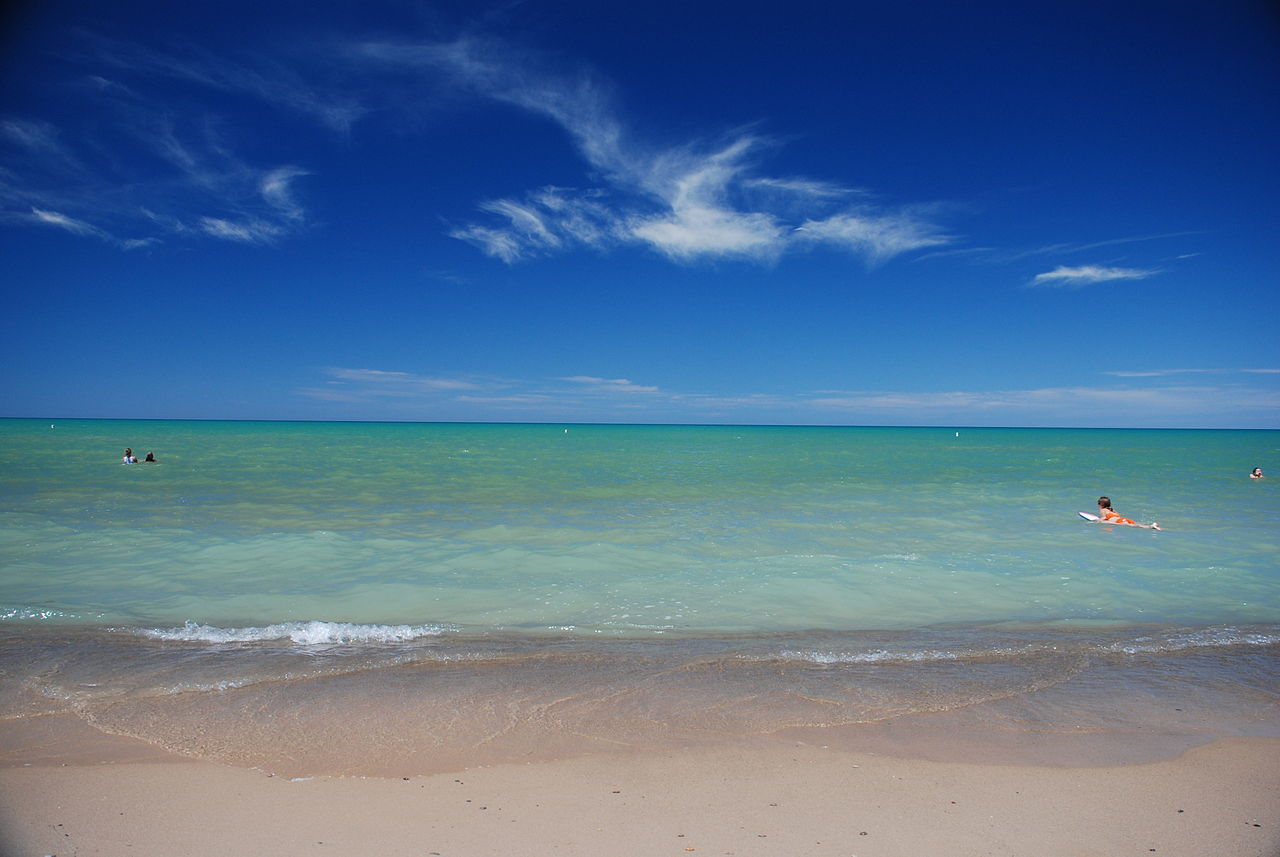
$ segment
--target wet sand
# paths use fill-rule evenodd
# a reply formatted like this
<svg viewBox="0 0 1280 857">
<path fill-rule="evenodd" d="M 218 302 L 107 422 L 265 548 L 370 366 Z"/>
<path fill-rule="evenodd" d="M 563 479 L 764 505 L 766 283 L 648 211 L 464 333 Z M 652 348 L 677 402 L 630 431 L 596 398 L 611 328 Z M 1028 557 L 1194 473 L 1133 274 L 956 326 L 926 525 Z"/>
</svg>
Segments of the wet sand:
<svg viewBox="0 0 1280 857">
<path fill-rule="evenodd" d="M 0 855 L 223 857 L 228 854 L 478 857 L 482 855 L 810 855 L 897 857 L 904 855 L 1086 857 L 1121 855 L 1272 857 L 1280 853 L 1280 739 L 1229 738 L 1195 747 L 1172 759 L 1129 765 L 1077 766 L 906 758 L 902 735 L 895 756 L 792 739 L 679 749 L 665 748 L 491 765 L 405 777 L 322 777 L 295 779 L 258 770 L 184 759 L 132 739 L 104 735 L 72 718 L 39 718 L 0 735 Z M 966 741 L 965 758 L 981 757 L 973 741 Z"/>
</svg>

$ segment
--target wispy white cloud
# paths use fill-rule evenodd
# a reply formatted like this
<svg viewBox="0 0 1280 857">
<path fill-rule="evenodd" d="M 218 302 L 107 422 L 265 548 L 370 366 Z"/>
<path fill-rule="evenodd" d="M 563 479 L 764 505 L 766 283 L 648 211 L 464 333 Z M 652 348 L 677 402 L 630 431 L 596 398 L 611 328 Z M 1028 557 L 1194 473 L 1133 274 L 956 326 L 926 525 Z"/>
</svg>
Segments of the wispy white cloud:
<svg viewBox="0 0 1280 857">
<path fill-rule="evenodd" d="M 603 248 L 618 242 L 623 228 L 616 215 L 600 202 L 603 194 L 599 192 L 583 193 L 559 187 L 545 187 L 528 194 L 524 200 L 498 200 L 482 203 L 480 209 L 505 220 L 507 224 L 495 226 L 473 224 L 452 229 L 449 236 L 471 243 L 487 254 L 510 263 L 565 247 L 580 246 Z"/>
<path fill-rule="evenodd" d="M 97 227 L 55 211 L 49 211 L 33 208 L 31 214 L 35 221 L 60 228 L 77 235 L 90 236 L 100 238 L 104 240 L 115 240 L 109 234 Z"/>
<path fill-rule="evenodd" d="M 465 406 L 478 406 L 488 411 L 525 413 L 545 409 L 560 409 L 562 413 L 565 407 L 564 402 L 558 402 L 547 396 L 529 393 L 530 394 L 496 395 L 459 395 L 454 400 L 457 404 Z"/>
<path fill-rule="evenodd" d="M 1068 402 L 1078 403 L 1086 399 L 1094 403 L 1120 400 L 1129 401 L 1148 394 L 1125 390 L 1075 387 L 1025 390 L 892 392 L 876 391 L 851 391 L 817 396 L 809 400 L 814 406 L 847 411 L 901 411 L 905 412 L 958 411 L 982 412 L 995 410 L 1020 409 L 1033 405 L 1039 408 L 1049 406 L 1066 407 Z"/>
<path fill-rule="evenodd" d="M 1162 377 L 1191 374 L 1234 374 L 1238 373 L 1247 374 L 1280 374 L 1280 369 L 1268 368 L 1246 368 L 1242 369 L 1226 368 L 1178 368 L 1176 369 L 1137 370 L 1106 370 L 1102 374 L 1120 377 L 1145 378 Z"/>
<path fill-rule="evenodd" d="M 303 397 L 345 403 L 374 403 L 395 400 L 407 406 L 439 407 L 463 404 L 484 405 L 490 408 L 524 410 L 535 406 L 570 413 L 590 407 L 629 407 L 639 399 L 667 398 L 657 386 L 638 384 L 627 379 L 580 375 L 548 379 L 526 380 L 475 375 L 455 377 L 433 376 L 401 371 L 332 367 L 322 371 L 328 380 L 324 385 L 307 387 L 296 392 Z"/>
<path fill-rule="evenodd" d="M 528 255 L 528 245 L 510 230 L 474 225 L 465 228 L 456 229 L 449 234 L 453 237 L 469 242 L 487 254 L 510 264 L 520 260 Z"/>
<path fill-rule="evenodd" d="M 33 157 L 38 158 L 52 169 L 59 171 L 69 170 L 78 171 L 84 167 L 62 140 L 58 128 L 51 123 L 42 120 L 19 117 L 7 117 L 0 121 L 0 136 L 17 149 L 21 150 Z"/>
<path fill-rule="evenodd" d="M 581 386 L 592 391 L 608 394 L 632 394 L 637 393 L 644 394 L 657 393 L 660 389 L 656 386 L 642 385 L 636 384 L 628 379 L 610 379 L 591 376 L 572 376 L 561 379 Z"/>
<path fill-rule="evenodd" d="M 154 246 L 162 243 L 161 239 L 154 237 L 136 239 L 125 239 L 120 242 L 121 248 L 125 250 L 134 250 Z"/>
<path fill-rule="evenodd" d="M 1060 266 L 1051 271 L 1036 275 L 1031 282 L 1034 287 L 1043 285 L 1065 287 L 1076 287 L 1103 282 L 1119 280 L 1138 280 L 1147 278 L 1159 273 L 1160 269 L 1142 269 L 1085 265 L 1076 267 Z"/>
<path fill-rule="evenodd" d="M 893 421 L 897 419 L 930 423 L 931 415 L 961 424 L 968 420 L 981 424 L 1036 425 L 1192 426 L 1203 425 L 1204 414 L 1213 414 L 1227 422 L 1238 421 L 1241 415 L 1271 421 L 1280 416 L 1280 391 L 1265 389 L 1243 389 L 1237 386 L 1128 386 L 1106 387 L 1073 386 L 1015 390 L 888 393 L 876 391 L 829 393 L 808 400 L 813 406 L 846 415 L 853 421 Z"/>
<path fill-rule="evenodd" d="M 1102 374 L 1120 377 L 1143 378 L 1190 374 L 1215 374 L 1224 372 L 1229 370 L 1213 369 L 1162 369 L 1160 370 L 1111 370 L 1103 371 Z"/>
<path fill-rule="evenodd" d="M 745 188 L 797 195 L 804 197 L 835 199 L 844 198 L 854 195 L 868 195 L 865 189 L 845 187 L 831 182 L 801 178 L 780 178 L 758 177 L 745 179 L 742 183 Z"/>
<path fill-rule="evenodd" d="M 911 424 L 1203 426 L 1204 413 L 1217 415 L 1226 424 L 1272 424 L 1280 415 L 1280 390 L 1231 384 L 1177 385 L 1141 383 L 1093 386 L 1081 385 L 1023 389 L 909 391 L 877 390 L 830 390 L 732 393 L 697 391 L 672 391 L 627 379 L 583 374 L 547 379 L 496 378 L 479 376 L 441 377 L 395 371 L 337 368 L 326 370 L 328 384 L 297 391 L 301 396 L 323 401 L 395 408 L 397 414 L 430 419 L 448 413 L 452 419 L 578 419 L 653 422 L 809 422 L 858 425 Z"/>
<path fill-rule="evenodd" d="M 810 220 L 798 228 L 798 232 L 804 239 L 836 245 L 865 256 L 870 263 L 875 264 L 910 251 L 949 244 L 954 239 L 942 233 L 933 224 L 905 215 L 869 215 L 857 213 L 842 213 L 819 221 Z"/>
<path fill-rule="evenodd" d="M 458 89 L 542 115 L 562 127 L 603 185 L 585 192 L 558 190 L 551 199 L 563 207 L 558 209 L 531 195 L 482 202 L 479 208 L 500 220 L 455 227 L 450 234 L 507 263 L 584 245 L 600 248 L 637 243 L 680 263 L 722 258 L 769 262 L 788 252 L 822 244 L 838 247 L 877 263 L 914 250 L 945 244 L 952 240 L 926 218 L 906 211 L 887 212 L 863 200 L 856 210 L 831 209 L 861 192 L 827 180 L 761 174 L 757 165 L 762 150 L 773 143 L 749 131 L 737 131 L 715 145 L 696 141 L 657 147 L 633 133 L 614 104 L 612 87 L 585 69 L 553 69 L 545 58 L 494 41 L 469 37 L 445 44 L 362 43 L 355 52 L 359 57 L 422 74 L 443 75 Z"/>
<path fill-rule="evenodd" d="M 242 59 L 213 54 L 197 45 L 188 44 L 175 51 L 95 35 L 90 37 L 92 57 L 100 65 L 132 77 L 164 77 L 223 92 L 249 96 L 265 103 L 303 115 L 334 131 L 345 132 L 369 109 L 354 98 L 337 93 L 332 87 L 317 86 L 293 68 L 259 53 Z M 97 76 L 97 80 L 115 84 L 107 77 Z"/>
<path fill-rule="evenodd" d="M 408 372 L 334 367 L 326 370 L 327 374 L 337 382 L 361 385 L 366 389 L 378 390 L 379 394 L 404 395 L 428 392 L 467 390 L 477 389 L 480 385 L 475 381 L 457 378 L 445 378 L 420 375 Z"/>
<path fill-rule="evenodd" d="M 160 108 L 144 109 L 133 103 L 116 112 L 111 133 L 136 141 L 139 150 L 154 154 L 153 162 L 114 159 L 92 166 L 93 158 L 110 149 L 102 141 L 86 135 L 80 142 L 84 157 L 73 155 L 48 123 L 8 120 L 0 131 L 0 140 L 26 152 L 21 171 L 0 171 L 0 207 L 9 222 L 22 222 L 21 209 L 32 211 L 32 221 L 60 227 L 72 234 L 105 240 L 125 249 L 154 245 L 164 236 L 199 235 L 239 242 L 266 243 L 306 228 L 308 218 L 295 190 L 296 180 L 310 173 L 291 164 L 260 170 L 243 162 L 207 127 L 202 134 L 184 134 Z"/>
<path fill-rule="evenodd" d="M 749 158 L 759 148 L 761 141 L 747 134 L 716 150 L 704 153 L 691 147 L 669 150 L 645 162 L 637 162 L 633 171 L 641 177 L 640 188 L 663 203 L 661 210 L 654 214 L 633 216 L 628 233 L 671 258 L 686 261 L 706 256 L 723 256 L 769 260 L 782 253 L 789 232 L 772 212 L 739 209 L 730 202 L 734 186 L 750 173 Z"/>
<path fill-rule="evenodd" d="M 245 243 L 267 243 L 278 237 L 281 231 L 277 226 L 259 221 L 233 222 L 222 218 L 202 217 L 198 222 L 200 230 L 210 236 L 227 240 Z"/>
<path fill-rule="evenodd" d="M 908 254 L 960 252 L 937 207 L 892 204 L 844 181 L 804 175 L 770 175 L 766 155 L 781 144 L 754 128 L 735 128 L 716 138 L 661 142 L 630 122 L 610 82 L 593 71 L 503 41 L 473 35 L 446 42 L 365 41 L 328 52 L 320 64 L 313 44 L 285 53 L 211 52 L 197 46 L 147 45 L 89 34 L 70 60 L 79 64 L 98 104 L 115 112 L 88 135 L 32 117 L 0 117 L 0 143 L 39 162 L 44 173 L 0 171 L 0 218 L 19 223 L 31 208 L 56 212 L 85 228 L 68 233 L 120 235 L 149 230 L 144 236 L 114 241 L 126 248 L 180 235 L 263 245 L 307 230 L 311 221 L 300 181 L 309 171 L 291 163 L 251 163 L 244 140 L 219 129 L 245 130 L 236 109 L 265 105 L 345 136 L 378 110 L 460 98 L 488 99 L 542 117 L 562 129 L 585 164 L 581 186 L 521 189 L 476 203 L 477 216 L 448 214 L 448 234 L 507 264 L 585 248 L 602 251 L 624 245 L 643 247 L 678 263 L 728 259 L 768 264 L 790 253 L 836 248 L 875 266 Z M 1069 287 L 1153 276 L 1158 268 L 1084 266 L 1059 268 L 1035 276 L 1032 285 Z M 1022 255 L 1071 252 L 1190 234 L 1168 233 L 1039 248 Z M 106 132 L 147 148 L 156 163 L 144 168 L 112 155 Z M 196 114 L 185 95 L 200 92 L 205 109 L 212 91 L 226 116 Z M 393 98 L 380 94 L 388 73 L 412 86 L 413 97 Z"/>
<path fill-rule="evenodd" d="M 59 226 L 71 234 L 111 241 L 124 250 L 154 245 L 164 238 L 196 236 L 245 243 L 269 243 L 308 228 L 309 215 L 297 189 L 297 180 L 309 171 L 291 164 L 260 166 L 248 162 L 236 149 L 246 149 L 241 110 L 256 110 L 255 101 L 313 119 L 325 128 L 344 133 L 364 111 L 351 100 L 333 96 L 333 85 L 315 85 L 301 73 L 261 53 L 239 60 L 188 44 L 180 49 L 164 49 L 81 32 L 60 59 L 80 69 L 83 76 L 64 85 L 69 98 L 79 96 L 93 99 L 92 121 L 80 122 L 76 111 L 63 111 L 56 123 L 32 116 L 0 116 L 0 155 L 14 167 L 0 172 L 0 220 L 22 224 L 22 212 L 35 209 L 62 217 L 27 221 Z M 200 87 L 235 97 L 218 100 L 220 113 L 209 112 L 210 101 L 188 98 Z M 307 74 L 320 80 L 325 73 L 316 63 L 306 63 Z"/>
<path fill-rule="evenodd" d="M 322 371 L 328 379 L 323 386 L 304 387 L 295 392 L 303 398 L 350 404 L 373 404 L 391 402 L 414 404 L 428 404 L 439 401 L 443 397 L 454 398 L 470 391 L 483 390 L 496 385 L 469 379 L 427 376 L 399 371 L 331 367 Z"/>
<path fill-rule="evenodd" d="M 1096 249 L 1171 239 L 1204 234 L 1203 231 L 1193 230 L 1157 234 L 1128 236 L 1085 242 L 1060 242 L 1015 252 L 1003 252 L 998 254 L 1001 261 L 1009 262 L 1037 256 L 1052 255 L 1067 255 L 1091 251 Z M 1199 254 L 1191 253 L 1177 258 L 1187 258 Z"/>
<path fill-rule="evenodd" d="M 1038 257 L 1055 256 L 1070 258 L 1101 249 L 1170 241 L 1191 236 L 1204 235 L 1204 231 L 1191 230 L 1165 233 L 1133 235 L 1083 242 L 1058 242 L 1021 250 L 1011 250 L 994 246 L 978 247 L 950 247 L 925 253 L 917 258 L 966 257 L 976 263 L 1007 265 Z M 1145 256 L 1155 262 L 1138 266 L 1124 263 L 1130 254 L 1097 263 L 1064 263 L 1051 270 L 1034 275 L 1025 285 L 1032 287 L 1061 288 L 1075 289 L 1106 281 L 1143 279 L 1167 272 L 1171 267 L 1201 254 L 1197 252 L 1163 252 L 1155 256 L 1148 248 Z"/>
<path fill-rule="evenodd" d="M 24 216 L 9 214 L 2 215 L 3 219 L 9 222 L 21 222 L 59 228 L 77 236 L 90 237 L 112 244 L 124 250 L 135 250 L 156 244 L 158 240 L 153 238 L 133 239 L 122 239 L 99 227 L 59 212 L 32 208 L 29 216 Z"/>
<path fill-rule="evenodd" d="M 295 167 L 285 166 L 259 174 L 247 170 L 238 172 L 237 178 L 228 180 L 237 183 L 256 184 L 259 205 L 251 199 L 238 200 L 236 206 L 229 206 L 230 217 L 202 216 L 196 219 L 194 229 L 211 237 L 242 243 L 261 244 L 270 243 L 292 233 L 299 224 L 305 221 L 305 211 L 295 199 L 291 187 L 292 180 L 310 173 Z M 190 228 L 180 221 L 168 224 L 174 232 L 187 232 Z M 230 187 L 223 187 L 227 194 L 234 193 Z M 219 186 L 223 183 L 221 179 L 216 179 Z"/>
<path fill-rule="evenodd" d="M 295 200 L 292 189 L 293 180 L 300 177 L 310 175 L 308 171 L 292 166 L 284 166 L 269 171 L 262 178 L 259 185 L 260 193 L 264 201 L 280 214 L 286 220 L 295 222 L 303 220 L 305 216 L 304 208 Z"/>
<path fill-rule="evenodd" d="M 787 253 L 823 246 L 841 249 L 874 264 L 954 240 L 919 210 L 882 208 L 863 190 L 811 176 L 769 175 L 761 166 L 765 152 L 777 143 L 751 130 L 733 130 L 717 140 L 658 145 L 629 125 L 609 82 L 594 72 L 506 42 L 474 36 L 438 43 L 363 42 L 317 64 L 315 51 L 296 50 L 286 64 L 282 54 L 216 54 L 196 45 L 162 47 L 82 33 L 82 43 L 65 58 L 80 65 L 104 121 L 71 132 L 37 118 L 0 118 L 0 142 L 39 162 L 40 169 L 0 175 L 0 213 L 8 221 L 32 207 L 61 214 L 84 227 L 73 234 L 150 232 L 118 243 L 137 247 L 164 237 L 197 237 L 256 244 L 276 242 L 307 228 L 310 220 L 297 183 L 309 170 L 293 164 L 254 165 L 245 158 L 239 110 L 265 104 L 345 135 L 380 102 L 383 110 L 392 102 L 370 84 L 398 74 L 423 98 L 486 98 L 542 117 L 562 128 L 587 167 L 581 188 L 542 187 L 477 202 L 480 217 L 450 226 L 447 233 L 506 263 L 585 248 L 603 251 L 621 245 L 643 246 L 679 263 L 728 258 L 768 263 Z M 199 90 L 233 97 L 218 100 L 224 115 L 198 113 L 189 105 L 211 103 Z M 115 156 L 122 138 L 152 160 Z M 394 100 L 401 106 L 422 103 L 415 95 Z"/>
<path fill-rule="evenodd" d="M 686 202 L 666 215 L 637 218 L 630 226 L 630 234 L 670 258 L 681 261 L 691 261 L 707 257 L 731 257 L 765 260 L 775 259 L 785 247 L 785 231 L 772 215 L 761 212 L 744 213 L 728 210 L 721 207 Z"/>
<path fill-rule="evenodd" d="M 351 57 L 425 74 L 428 82 L 437 74 L 458 91 L 507 103 L 549 118 L 570 132 L 591 164 L 611 169 L 626 169 L 627 160 L 618 149 L 622 131 L 609 105 L 610 95 L 604 81 L 584 71 L 562 72 L 548 68 L 548 59 L 520 49 L 513 44 L 469 35 L 449 43 L 364 42 L 351 46 Z"/>
</svg>

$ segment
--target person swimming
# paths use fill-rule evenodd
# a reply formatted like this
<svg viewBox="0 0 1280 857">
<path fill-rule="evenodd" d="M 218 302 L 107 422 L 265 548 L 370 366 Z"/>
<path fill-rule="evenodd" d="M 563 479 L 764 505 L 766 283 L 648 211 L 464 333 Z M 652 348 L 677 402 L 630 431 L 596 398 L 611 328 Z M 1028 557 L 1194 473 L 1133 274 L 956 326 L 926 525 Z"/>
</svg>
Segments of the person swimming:
<svg viewBox="0 0 1280 857">
<path fill-rule="evenodd" d="M 1265 478 L 1262 471 L 1261 467 L 1255 467 L 1250 474 L 1250 478 L 1256 479 L 1260 479 Z"/>
<path fill-rule="evenodd" d="M 127 464 L 138 463 L 138 459 L 135 457 L 131 448 L 125 448 L 122 463 Z"/>
<path fill-rule="evenodd" d="M 1112 509 L 1110 499 L 1106 496 L 1101 496 L 1097 502 L 1101 519 L 1103 523 L 1119 524 L 1157 530 L 1161 529 L 1158 523 L 1147 524 L 1140 524 L 1131 519 L 1121 516 Z"/>
<path fill-rule="evenodd" d="M 154 453 L 149 451 L 146 454 L 144 458 L 144 463 L 158 463 L 156 457 L 155 459 Z"/>
</svg>

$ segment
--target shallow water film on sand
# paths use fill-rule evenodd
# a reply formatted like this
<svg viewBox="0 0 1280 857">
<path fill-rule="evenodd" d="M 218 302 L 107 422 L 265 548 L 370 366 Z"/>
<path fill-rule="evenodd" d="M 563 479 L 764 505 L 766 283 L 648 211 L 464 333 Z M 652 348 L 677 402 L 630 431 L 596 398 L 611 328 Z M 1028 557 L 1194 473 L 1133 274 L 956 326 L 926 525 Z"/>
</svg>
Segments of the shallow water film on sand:
<svg viewBox="0 0 1280 857">
<path fill-rule="evenodd" d="M 0 718 L 19 719 L 62 713 L 193 756 L 304 770 L 355 770 L 356 760 L 417 758 L 424 769 L 491 751 L 494 758 L 577 747 L 637 746 L 883 722 L 935 712 L 984 711 L 1005 729 L 1122 732 L 1141 727 L 1192 736 L 1275 734 L 1280 618 L 1275 487 L 1247 474 L 1277 457 L 1277 432 L 164 422 L 0 420 L 5 460 L 0 516 Z M 1086 523 L 1075 512 L 1093 510 L 1101 493 L 1132 519 L 1160 522 L 1164 532 Z M 157 464 L 120 464 L 123 447 L 156 452 Z M 350 722 L 376 716 L 377 728 L 352 736 Z"/>
</svg>

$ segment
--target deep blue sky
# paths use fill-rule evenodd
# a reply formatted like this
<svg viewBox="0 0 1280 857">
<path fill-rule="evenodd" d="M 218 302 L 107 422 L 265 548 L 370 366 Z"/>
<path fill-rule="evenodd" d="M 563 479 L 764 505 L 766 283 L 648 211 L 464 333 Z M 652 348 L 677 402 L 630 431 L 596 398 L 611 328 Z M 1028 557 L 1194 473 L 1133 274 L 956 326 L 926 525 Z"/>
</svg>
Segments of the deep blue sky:
<svg viewBox="0 0 1280 857">
<path fill-rule="evenodd" d="M 0 415 L 46 417 L 340 419 L 975 425 L 1280 427 L 1277 272 L 1280 268 L 1280 17 L 1268 3 L 706 2 L 101 3 L 48 0 L 6 12 L 0 72 L 0 251 L 6 299 L 0 336 L 6 380 Z"/>
</svg>

